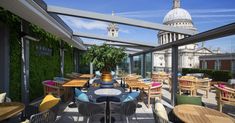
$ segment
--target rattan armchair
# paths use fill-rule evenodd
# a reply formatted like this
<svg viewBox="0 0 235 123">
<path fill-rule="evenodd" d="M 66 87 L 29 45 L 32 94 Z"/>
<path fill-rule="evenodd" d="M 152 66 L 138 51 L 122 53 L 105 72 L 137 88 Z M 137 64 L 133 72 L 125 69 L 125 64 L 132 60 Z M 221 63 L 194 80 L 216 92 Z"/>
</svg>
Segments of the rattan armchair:
<svg viewBox="0 0 235 123">
<path fill-rule="evenodd" d="M 208 95 L 211 88 L 211 81 L 210 83 L 211 79 L 204 79 L 203 82 L 197 82 L 196 85 L 196 89 L 198 89 L 206 91 L 206 98 L 208 98 Z"/>
<path fill-rule="evenodd" d="M 221 112 L 222 112 L 222 108 L 224 104 L 231 105 L 235 106 L 235 89 L 230 88 L 223 85 L 224 86 L 221 86 L 215 85 L 216 91 L 216 98 L 218 106 L 218 110 Z"/>
<path fill-rule="evenodd" d="M 61 84 L 56 82 L 56 81 L 51 80 L 47 80 L 42 82 L 44 89 L 44 96 L 50 93 L 51 94 L 52 94 L 57 97 L 61 97 L 64 93 L 64 89 Z"/>
<path fill-rule="evenodd" d="M 189 91 L 191 96 L 193 96 L 194 93 L 195 95 L 196 88 L 195 87 L 195 83 L 192 81 L 188 80 L 184 79 L 186 80 L 180 79 L 179 80 L 179 93 L 181 96 L 183 90 L 184 91 Z"/>
</svg>

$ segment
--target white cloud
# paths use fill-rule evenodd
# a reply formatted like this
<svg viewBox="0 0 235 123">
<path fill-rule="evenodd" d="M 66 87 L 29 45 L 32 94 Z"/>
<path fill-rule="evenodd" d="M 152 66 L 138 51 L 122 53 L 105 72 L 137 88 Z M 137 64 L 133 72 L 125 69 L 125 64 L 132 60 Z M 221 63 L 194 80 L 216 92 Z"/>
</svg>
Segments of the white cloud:
<svg viewBox="0 0 235 123">
<path fill-rule="evenodd" d="M 126 34 L 130 33 L 130 31 L 126 29 L 119 29 L 119 32 L 124 33 L 128 33 Z"/>
<path fill-rule="evenodd" d="M 82 29 L 91 30 L 96 29 L 103 30 L 107 30 L 107 23 L 99 21 L 85 21 L 79 18 L 70 17 L 66 16 L 62 16 L 62 19 L 71 27 L 76 30 Z"/>
</svg>

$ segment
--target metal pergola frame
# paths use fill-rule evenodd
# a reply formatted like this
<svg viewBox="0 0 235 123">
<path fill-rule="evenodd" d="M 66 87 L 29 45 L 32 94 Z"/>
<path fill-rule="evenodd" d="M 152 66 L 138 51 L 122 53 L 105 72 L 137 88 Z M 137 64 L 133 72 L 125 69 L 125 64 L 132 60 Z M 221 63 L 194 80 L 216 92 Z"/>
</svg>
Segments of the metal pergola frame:
<svg viewBox="0 0 235 123">
<path fill-rule="evenodd" d="M 95 20 L 110 22 L 122 24 L 144 28 L 156 30 L 162 30 L 162 31 L 178 33 L 188 35 L 189 37 L 166 44 L 159 46 L 154 47 L 150 49 L 136 53 L 130 55 L 130 71 L 133 72 L 133 56 L 142 55 L 144 59 L 146 54 L 165 49 L 172 48 L 172 93 L 171 91 L 172 97 L 172 103 L 173 107 L 175 105 L 176 89 L 178 81 L 177 75 L 178 71 L 178 47 L 184 45 L 195 43 L 199 42 L 227 36 L 235 34 L 235 23 L 233 23 L 220 27 L 207 31 L 197 34 L 197 32 L 192 30 L 183 29 L 166 25 L 148 22 L 139 20 L 131 19 L 115 16 L 108 15 L 80 10 L 61 7 L 53 6 L 48 6 L 41 0 L 19 0 L 14 1 L 4 0 L 0 2 L 0 6 L 8 10 L 24 19 L 41 27 L 51 33 L 61 38 L 70 44 L 75 46 L 76 48 L 85 50 L 86 48 L 82 41 L 79 37 L 83 37 L 102 40 L 115 42 L 143 47 L 150 47 L 153 45 L 147 45 L 144 43 L 128 40 L 116 38 L 111 38 L 109 37 L 90 34 L 79 32 L 73 32 L 62 20 L 57 14 L 65 15 L 70 16 L 90 19 Z M 24 70 L 28 71 L 28 65 L 22 64 Z M 27 58 L 28 56 L 22 48 L 22 55 Z M 146 70 L 143 68 L 143 72 Z M 60 57 L 63 58 L 63 56 Z"/>
</svg>

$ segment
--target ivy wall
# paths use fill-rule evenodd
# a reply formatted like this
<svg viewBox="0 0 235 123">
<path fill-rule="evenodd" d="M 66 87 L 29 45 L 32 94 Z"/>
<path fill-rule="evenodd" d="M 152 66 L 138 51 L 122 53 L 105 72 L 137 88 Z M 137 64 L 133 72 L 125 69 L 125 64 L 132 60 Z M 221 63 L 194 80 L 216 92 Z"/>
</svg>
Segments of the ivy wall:
<svg viewBox="0 0 235 123">
<path fill-rule="evenodd" d="M 36 26 L 31 24 L 29 28 L 31 35 L 40 39 L 40 42 L 30 41 L 30 46 L 29 51 L 30 49 L 29 60 L 29 80 L 30 100 L 32 100 L 43 95 L 43 87 L 41 82 L 44 80 L 51 79 L 56 76 L 60 76 L 60 41 L 62 40 L 46 32 L 40 28 Z M 21 52 L 20 29 L 20 23 L 21 19 L 11 13 L 0 8 L 0 19 L 3 23 L 7 24 L 10 29 L 10 67 L 10 79 L 9 90 L 10 88 L 9 94 L 13 101 L 21 101 Z M 65 43 L 64 49 L 65 49 L 64 69 L 64 73 L 68 73 L 74 71 L 73 56 L 73 48 L 69 45 Z"/>
</svg>

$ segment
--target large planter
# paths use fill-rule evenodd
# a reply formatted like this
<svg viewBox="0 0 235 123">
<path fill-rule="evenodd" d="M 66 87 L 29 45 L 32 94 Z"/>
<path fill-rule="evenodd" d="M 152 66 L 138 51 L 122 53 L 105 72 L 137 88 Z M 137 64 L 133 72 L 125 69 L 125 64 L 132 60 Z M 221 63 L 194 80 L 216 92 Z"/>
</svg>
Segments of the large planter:
<svg viewBox="0 0 235 123">
<path fill-rule="evenodd" d="M 102 72 L 101 80 L 105 82 L 112 82 L 112 76 L 110 72 Z"/>
</svg>

